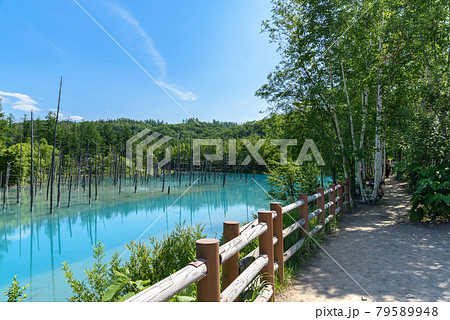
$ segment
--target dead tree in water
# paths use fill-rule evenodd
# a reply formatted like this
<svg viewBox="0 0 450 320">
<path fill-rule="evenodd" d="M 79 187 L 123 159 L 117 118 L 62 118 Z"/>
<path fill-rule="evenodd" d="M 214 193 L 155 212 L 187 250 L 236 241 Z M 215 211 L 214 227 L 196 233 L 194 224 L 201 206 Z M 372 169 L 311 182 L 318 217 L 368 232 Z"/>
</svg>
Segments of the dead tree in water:
<svg viewBox="0 0 450 320">
<path fill-rule="evenodd" d="M 114 164 L 113 181 L 113 185 L 116 186 L 118 177 L 118 161 L 116 149 L 114 147 Z M 110 172 L 112 168 L 112 167 L 110 164 Z M 120 157 L 119 155 L 119 159 L 120 161 Z M 126 175 L 126 172 L 125 173 Z"/>
<path fill-rule="evenodd" d="M 51 168 L 49 168 L 49 170 L 47 174 L 48 175 L 47 177 L 47 181 L 46 196 L 46 201 L 50 200 L 49 199 L 50 182 L 51 177 L 50 172 L 51 172 Z"/>
<path fill-rule="evenodd" d="M 134 193 L 137 193 L 138 176 L 138 174 L 136 168 L 134 171 Z"/>
<path fill-rule="evenodd" d="M 181 186 L 182 179 L 181 174 L 181 159 L 180 142 L 180 135 L 178 132 L 178 168 L 179 182 L 179 186 Z"/>
<path fill-rule="evenodd" d="M 211 180 L 212 165 L 212 161 L 210 161 L 209 166 L 209 171 L 208 182 L 212 181 Z"/>
<path fill-rule="evenodd" d="M 91 204 L 91 200 L 92 192 L 91 194 L 92 180 L 92 160 L 90 157 L 88 162 L 89 178 L 89 182 L 88 180 L 89 186 L 88 188 L 89 192 L 89 204 Z"/>
<path fill-rule="evenodd" d="M 76 163 L 77 171 L 77 177 L 75 187 L 75 189 L 77 189 L 79 188 L 79 184 L 81 180 L 81 176 L 82 162 L 83 161 L 82 156 L 82 152 L 80 148 L 80 158 L 78 163 Z"/>
<path fill-rule="evenodd" d="M 223 165 L 223 187 L 225 187 L 226 181 L 226 169 L 225 160 L 224 158 Z"/>
<path fill-rule="evenodd" d="M 40 166 L 41 162 L 40 155 L 40 142 L 38 138 L 38 148 L 37 163 L 37 167 L 35 179 L 35 186 L 34 193 L 35 191 L 35 196 L 37 196 L 37 186 L 39 178 L 40 172 Z"/>
<path fill-rule="evenodd" d="M 61 143 L 60 145 L 60 149 L 59 166 L 58 174 L 57 191 L 57 207 L 61 206 L 60 205 L 61 187 L 61 180 L 63 165 L 63 161 L 61 147 Z"/>
<path fill-rule="evenodd" d="M 70 207 L 71 196 L 72 184 L 72 174 L 73 168 L 74 156 L 72 152 L 71 165 L 69 175 L 69 183 L 68 200 L 68 207 Z"/>
<path fill-rule="evenodd" d="M 86 170 L 88 170 L 89 162 L 90 158 L 89 147 L 89 140 L 88 143 L 86 154 L 85 164 L 83 172 L 83 192 L 87 191 L 86 190 Z"/>
<path fill-rule="evenodd" d="M 99 199 L 98 198 L 98 181 L 97 176 L 98 172 L 97 159 L 97 142 L 93 142 L 95 143 L 95 150 L 94 167 L 95 172 L 94 179 L 95 196 L 95 200 Z"/>
<path fill-rule="evenodd" d="M 33 158 L 34 152 L 33 154 L 34 142 L 33 144 L 34 139 L 33 134 L 34 134 L 33 121 L 33 112 L 31 109 L 31 164 L 30 183 L 30 212 L 34 211 L 33 210 L 33 199 L 34 195 L 33 188 L 34 167 Z"/>
<path fill-rule="evenodd" d="M 161 192 L 164 192 L 165 184 L 166 168 L 164 165 L 163 171 L 163 175 L 162 188 Z"/>
<path fill-rule="evenodd" d="M 100 182 L 103 186 L 104 177 L 105 169 L 105 157 L 103 153 L 102 154 L 102 162 L 101 175 Z"/>
<path fill-rule="evenodd" d="M 122 178 L 123 172 L 122 173 L 123 168 L 122 161 L 121 159 L 123 158 L 120 158 L 119 161 L 119 196 L 121 192 L 122 182 Z M 126 172 L 125 173 L 126 175 Z"/>
<path fill-rule="evenodd" d="M 54 136 L 53 146 L 52 155 L 51 169 L 50 180 L 51 185 L 50 186 L 50 213 L 53 213 L 53 184 L 54 176 L 55 156 L 56 143 L 57 131 L 58 119 L 60 108 L 61 89 L 62 87 L 62 78 L 61 76 L 60 84 L 58 101 L 55 125 Z"/>
<path fill-rule="evenodd" d="M 21 132 L 20 137 L 20 150 L 19 167 L 19 171 L 17 183 L 17 203 L 20 203 L 20 199 L 21 183 L 22 162 L 22 140 L 23 132 Z M 26 119 L 26 117 L 24 120 L 24 124 Z"/>
<path fill-rule="evenodd" d="M 0 172 L 0 192 L 1 196 L 3 196 L 3 194 L 1 194 L 1 190 L 3 181 L 3 172 L 4 171 Z"/>
<path fill-rule="evenodd" d="M 9 178 L 10 172 L 10 162 L 8 162 L 7 165 L 5 180 L 5 184 L 3 198 L 3 209 L 5 209 L 6 205 L 6 201 L 8 189 Z"/>
</svg>

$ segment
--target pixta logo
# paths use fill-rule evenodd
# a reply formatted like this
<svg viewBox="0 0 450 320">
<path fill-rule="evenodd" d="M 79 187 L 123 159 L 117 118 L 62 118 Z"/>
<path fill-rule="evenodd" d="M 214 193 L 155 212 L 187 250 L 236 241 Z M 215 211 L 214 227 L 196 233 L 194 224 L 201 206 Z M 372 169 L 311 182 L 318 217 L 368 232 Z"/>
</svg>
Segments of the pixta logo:
<svg viewBox="0 0 450 320">
<path fill-rule="evenodd" d="M 129 167 L 133 167 L 133 143 L 137 142 L 138 140 L 143 139 L 136 144 L 136 164 L 135 168 L 139 171 L 143 170 L 143 152 L 144 146 L 147 146 L 147 150 L 146 159 L 147 159 L 146 168 L 150 168 L 150 174 L 153 174 L 154 151 L 162 146 L 168 142 L 172 138 L 168 136 L 165 136 L 153 143 L 152 142 L 163 134 L 155 132 L 149 135 L 150 131 L 149 129 L 145 129 L 140 132 L 131 138 L 126 142 L 126 165 Z M 171 160 L 171 149 L 168 145 L 165 150 L 165 156 L 157 165 L 159 170 L 161 168 Z"/>
<path fill-rule="evenodd" d="M 201 146 L 215 146 L 215 154 L 203 154 L 204 158 L 208 161 L 216 161 L 223 160 L 223 139 L 193 139 L 193 165 L 200 165 L 201 161 Z M 306 161 L 312 161 L 312 157 L 308 153 L 310 150 L 319 166 L 326 165 L 317 147 L 312 139 L 306 139 L 303 145 L 295 163 L 297 165 L 301 165 Z M 259 153 L 260 148 L 262 147 L 267 140 L 265 139 L 260 139 L 254 144 L 247 139 L 240 139 L 250 154 L 238 165 L 248 165 L 253 157 L 258 165 L 264 166 L 268 164 Z M 280 147 L 280 165 L 286 165 L 288 161 L 288 146 L 297 146 L 297 139 L 272 139 L 269 144 Z M 230 139 L 228 142 L 228 165 L 236 165 L 236 139 Z"/>
<path fill-rule="evenodd" d="M 164 136 L 155 142 L 153 142 L 163 134 L 156 132 L 150 134 L 150 129 L 145 129 L 126 141 L 126 165 L 133 168 L 133 145 L 137 142 L 135 149 L 135 169 L 139 171 L 143 170 L 143 147 L 147 145 L 146 166 L 152 174 L 154 167 L 154 151 L 168 142 L 172 137 Z M 247 139 L 240 139 L 247 150 L 249 154 L 239 165 L 246 166 L 254 159 L 258 165 L 264 166 L 268 164 L 258 152 L 267 141 L 274 146 L 279 146 L 280 158 L 279 164 L 286 165 L 288 161 L 288 147 L 297 145 L 297 139 L 272 139 L 274 140 L 259 139 L 255 144 Z M 223 161 L 224 155 L 224 139 L 193 139 L 193 164 L 197 166 L 201 164 L 201 146 L 214 146 L 215 153 L 205 154 L 202 156 L 208 161 Z M 318 165 L 321 166 L 325 165 L 324 161 L 317 147 L 312 139 L 306 139 L 303 144 L 295 163 L 297 165 L 301 165 L 307 161 L 313 161 L 310 152 L 313 155 Z M 228 166 L 237 165 L 236 149 L 237 139 L 228 139 Z M 164 159 L 157 163 L 158 170 L 171 161 L 171 150 L 170 146 L 166 146 Z"/>
</svg>

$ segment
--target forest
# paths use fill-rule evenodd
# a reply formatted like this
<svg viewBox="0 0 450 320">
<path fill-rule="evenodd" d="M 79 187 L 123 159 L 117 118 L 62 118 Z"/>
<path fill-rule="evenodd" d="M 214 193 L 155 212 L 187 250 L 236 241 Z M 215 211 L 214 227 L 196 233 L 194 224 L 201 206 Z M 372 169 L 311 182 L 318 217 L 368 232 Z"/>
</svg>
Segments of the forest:
<svg viewBox="0 0 450 320">
<path fill-rule="evenodd" d="M 302 140 L 306 137 L 315 140 L 330 170 L 334 168 L 352 181 L 354 191 L 359 192 L 361 202 L 374 201 L 385 175 L 386 161 L 395 160 L 399 176 L 407 180 L 414 194 L 411 218 L 417 222 L 425 218 L 448 217 L 449 195 L 449 169 L 450 151 L 449 147 L 450 71 L 450 7 L 447 1 L 396 1 L 352 2 L 352 6 L 340 1 L 273 1 L 272 18 L 263 23 L 263 30 L 278 47 L 282 60 L 268 76 L 267 82 L 257 91 L 257 95 L 269 102 L 272 115 L 268 137 L 288 136 Z M 366 178 L 372 179 L 373 189 L 368 193 L 363 183 Z"/>
<path fill-rule="evenodd" d="M 438 195 L 434 191 L 428 200 L 426 195 L 415 196 L 415 220 L 420 220 L 435 211 L 439 212 L 448 207 L 449 146 L 450 72 L 450 43 L 449 4 L 445 1 L 379 1 L 371 3 L 355 2 L 351 8 L 338 1 L 273 1 L 272 18 L 263 22 L 262 32 L 268 33 L 271 41 L 278 45 L 281 61 L 267 77 L 267 82 L 256 91 L 256 95 L 268 102 L 269 107 L 263 119 L 242 124 L 216 121 L 209 123 L 194 119 L 188 119 L 179 124 L 170 124 L 157 120 L 112 119 L 76 122 L 60 119 L 52 111 L 42 119 L 38 118 L 31 121 L 29 114 L 18 120 L 0 110 L 0 170 L 4 184 L 9 162 L 9 185 L 30 183 L 32 167 L 37 179 L 49 176 L 57 164 L 52 157 L 53 146 L 62 161 L 63 170 L 83 165 L 85 159 L 95 159 L 95 168 L 101 160 L 106 171 L 125 154 L 126 141 L 144 129 L 170 136 L 173 156 L 169 167 L 187 171 L 192 170 L 192 139 L 225 139 L 224 152 L 227 156 L 227 139 L 237 139 L 237 163 L 250 154 L 241 139 L 249 139 L 253 144 L 262 138 L 266 139 L 259 151 L 270 167 L 259 166 L 253 161 L 244 169 L 250 172 L 274 172 L 278 175 L 293 175 L 292 181 L 300 181 L 307 170 L 337 179 L 347 178 L 351 180 L 353 197 L 364 203 L 375 202 L 386 173 L 386 162 L 395 161 L 402 177 L 409 180 L 412 190 L 439 190 Z M 325 162 L 323 168 L 316 165 L 290 170 L 305 139 L 313 139 Z M 298 145 L 288 147 L 288 165 L 277 165 L 280 156 L 279 147 L 269 142 L 275 139 L 297 139 Z M 217 170 L 233 170 L 225 161 L 213 164 Z M 156 150 L 156 158 L 164 158 L 163 150 Z M 31 147 L 32 141 L 35 160 L 31 167 Z M 301 189 L 300 183 L 295 183 L 294 192 Z"/>
<path fill-rule="evenodd" d="M 297 200 L 299 193 L 313 193 L 326 176 L 334 182 L 349 179 L 351 205 L 377 205 L 387 176 L 393 173 L 407 182 L 411 193 L 410 220 L 417 222 L 448 222 L 450 218 L 450 139 L 448 129 L 450 121 L 450 2 L 443 0 L 426 1 L 384 0 L 368 2 L 358 1 L 273 0 L 272 17 L 262 23 L 262 30 L 276 46 L 281 59 L 254 94 L 269 104 L 263 118 L 244 123 L 214 121 L 209 122 L 191 118 L 177 124 L 171 124 L 158 120 L 111 119 L 76 122 L 58 118 L 58 113 L 49 112 L 44 118 L 35 118 L 29 113 L 19 120 L 3 112 L 0 104 L 0 184 L 2 188 L 27 186 L 37 182 L 50 184 L 63 176 L 89 176 L 93 175 L 113 174 L 115 184 L 118 176 L 133 179 L 137 189 L 138 178 L 148 179 L 152 168 L 137 169 L 135 165 L 125 166 L 126 141 L 145 129 L 168 136 L 173 158 L 156 176 L 169 173 L 188 174 L 214 171 L 222 174 L 224 187 L 227 172 L 267 173 L 270 187 L 269 194 L 273 199 L 287 203 Z M 202 161 L 198 167 L 193 164 L 192 139 L 224 139 L 224 159 L 213 162 Z M 295 162 L 306 139 L 313 140 L 326 164 L 319 166 L 316 160 L 300 165 Z M 65 263 L 63 270 L 70 285 L 79 291 L 72 301 L 101 301 L 101 295 L 95 295 L 74 279 L 70 267 Z M 152 278 L 155 282 L 169 275 L 173 270 L 169 268 L 163 275 L 154 275 L 148 270 L 133 270 L 137 275 L 133 278 L 127 274 L 121 287 L 134 293 L 135 281 Z M 247 165 L 242 162 L 251 153 L 244 142 L 248 140 L 253 145 L 264 138 L 259 152 L 269 165 L 259 165 L 253 160 Z M 183 235 L 180 227 L 161 241 L 154 239 L 155 256 L 164 254 L 165 250 L 157 248 L 172 246 L 172 239 Z M 132 259 L 148 259 L 150 249 L 142 244 L 131 243 L 129 248 L 133 251 Z M 280 146 L 270 142 L 279 139 L 296 139 L 297 143 L 289 145 L 286 163 L 281 160 Z M 237 148 L 237 166 L 227 164 L 229 142 L 235 140 Z M 97 267 L 106 268 L 100 261 L 105 257 L 100 242 L 93 252 Z M 194 258 L 191 240 L 190 248 L 177 267 L 181 267 Z M 104 301 L 116 301 L 121 294 L 114 290 Z M 192 238 L 201 237 L 202 228 L 189 229 Z M 111 272 L 108 284 L 103 282 L 102 295 L 115 278 Z M 155 152 L 156 161 L 165 157 L 163 149 Z M 214 153 L 213 146 L 207 146 L 201 152 Z"/>
</svg>

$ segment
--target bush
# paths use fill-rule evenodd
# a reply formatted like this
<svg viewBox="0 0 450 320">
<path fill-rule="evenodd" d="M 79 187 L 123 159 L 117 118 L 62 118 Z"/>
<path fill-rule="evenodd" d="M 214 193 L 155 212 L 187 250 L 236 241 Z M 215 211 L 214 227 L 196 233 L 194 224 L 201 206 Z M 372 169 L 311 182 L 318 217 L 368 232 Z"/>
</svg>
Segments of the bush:
<svg viewBox="0 0 450 320">
<path fill-rule="evenodd" d="M 93 247 L 93 257 L 95 261 L 93 267 L 84 271 L 87 277 L 86 281 L 81 281 L 74 279 L 73 273 L 71 270 L 70 266 L 67 262 L 63 262 L 62 271 L 64 271 L 64 275 L 74 294 L 72 297 L 68 298 L 68 301 L 77 302 L 97 302 L 102 301 L 102 297 L 107 289 L 113 282 L 114 278 L 114 274 L 110 267 L 117 261 L 116 254 L 113 258 L 109 268 L 107 263 L 103 263 L 104 253 L 104 246 L 99 242 Z"/>
<path fill-rule="evenodd" d="M 150 242 L 149 246 L 144 242 L 130 242 L 127 247 L 131 253 L 129 258 L 122 262 L 119 258 L 118 252 L 114 254 L 109 264 L 102 262 L 104 257 L 104 247 L 100 242 L 93 248 L 93 256 L 96 261 L 93 267 L 84 271 L 87 277 L 85 281 L 74 280 L 73 274 L 67 262 L 63 263 L 64 276 L 71 287 L 74 295 L 67 300 L 72 301 L 84 301 L 88 302 L 101 301 L 121 301 L 125 300 L 149 286 L 167 277 L 185 266 L 194 259 L 196 255 L 195 244 L 196 240 L 205 237 L 203 233 L 203 226 L 197 225 L 193 227 L 182 224 L 177 224 L 172 232 L 159 240 L 153 237 L 149 237 Z M 179 296 L 179 300 L 190 300 Z M 192 295 L 192 290 L 184 292 Z"/>
<path fill-rule="evenodd" d="M 24 287 L 20 287 L 19 282 L 17 279 L 17 275 L 15 275 L 11 284 L 10 287 L 6 288 L 8 290 L 3 292 L 8 298 L 7 302 L 20 302 L 24 300 L 28 297 L 28 294 L 24 294 L 24 293 L 27 289 L 30 286 L 28 285 Z"/>
<path fill-rule="evenodd" d="M 439 220 L 447 221 L 450 216 L 450 181 L 440 182 L 427 178 L 418 180 L 418 185 L 411 200 L 412 207 L 410 211 L 411 213 L 410 218 L 412 221 L 419 222 L 425 219 L 431 219 L 432 221 Z"/>
<path fill-rule="evenodd" d="M 136 243 L 132 242 L 127 246 L 131 253 L 130 258 L 123 265 L 130 273 L 130 278 L 135 281 L 141 279 L 150 280 L 152 284 L 161 280 L 182 268 L 195 259 L 196 253 L 196 248 L 195 244 L 196 240 L 206 237 L 203 233 L 203 226 L 197 225 L 194 227 L 183 225 L 176 225 L 174 230 L 168 235 L 164 235 L 163 239 L 159 240 L 153 237 L 149 237 L 150 245 L 147 245 L 143 242 Z"/>
<path fill-rule="evenodd" d="M 410 219 L 416 222 L 420 222 L 428 219 L 433 221 L 437 220 L 448 221 L 450 213 L 450 168 L 445 164 L 431 165 L 427 167 L 422 167 L 415 164 L 407 164 L 403 162 L 396 165 L 396 170 L 399 179 L 405 179 L 414 194 L 411 200 L 412 207 L 410 211 Z"/>
<path fill-rule="evenodd" d="M 269 182 L 270 189 L 269 192 L 270 198 L 287 203 L 291 203 L 298 200 L 298 194 L 301 193 L 313 194 L 316 192 L 317 180 L 319 173 L 318 169 L 311 163 L 306 163 L 300 166 L 290 161 L 287 165 L 282 165 L 272 162 L 268 167 L 268 171 L 267 175 Z"/>
</svg>

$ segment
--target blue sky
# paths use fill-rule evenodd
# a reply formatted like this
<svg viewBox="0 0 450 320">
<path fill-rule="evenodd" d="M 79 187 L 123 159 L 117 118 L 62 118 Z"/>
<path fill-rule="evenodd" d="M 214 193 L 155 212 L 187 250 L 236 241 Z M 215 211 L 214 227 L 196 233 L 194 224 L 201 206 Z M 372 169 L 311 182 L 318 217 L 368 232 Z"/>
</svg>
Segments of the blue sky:
<svg viewBox="0 0 450 320">
<path fill-rule="evenodd" d="M 269 0 L 146 0 L 112 0 L 76 0 L 190 115 L 204 121 L 218 120 L 242 122 L 257 119 L 267 106 L 264 101 L 254 96 L 255 91 L 265 82 L 267 75 L 280 60 L 275 45 L 269 43 L 268 34 L 260 34 L 262 21 L 270 17 L 271 4 Z M 60 113 L 66 118 L 91 120 L 124 117 L 136 119 L 160 119 L 174 124 L 190 117 L 78 6 L 74 0 L 0 0 L 0 95 L 3 99 L 3 111 L 19 119 L 31 108 L 35 109 L 35 115 L 42 118 L 51 110 L 56 108 L 58 94 L 59 78 L 63 75 L 63 88 Z"/>
</svg>

